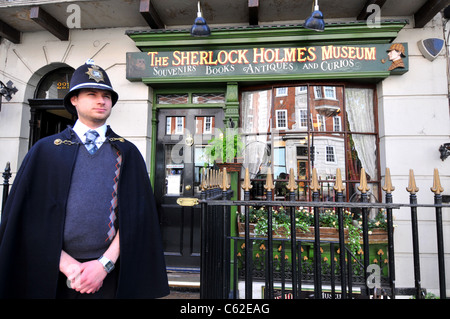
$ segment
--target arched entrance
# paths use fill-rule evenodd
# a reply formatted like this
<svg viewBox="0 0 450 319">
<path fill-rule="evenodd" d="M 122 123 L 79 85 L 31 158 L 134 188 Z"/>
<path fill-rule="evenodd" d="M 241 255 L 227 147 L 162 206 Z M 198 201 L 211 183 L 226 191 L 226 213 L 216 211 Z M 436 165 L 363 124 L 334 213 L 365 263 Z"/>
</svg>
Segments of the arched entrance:
<svg viewBox="0 0 450 319">
<path fill-rule="evenodd" d="M 70 79 L 74 71 L 72 67 L 61 67 L 46 73 L 39 82 L 35 91 L 32 99 L 29 100 L 31 116 L 30 121 L 30 125 L 29 148 L 40 139 L 47 136 L 58 133 L 65 129 L 69 125 L 74 125 L 76 118 L 65 109 L 63 103 L 63 98 L 69 90 Z"/>
</svg>

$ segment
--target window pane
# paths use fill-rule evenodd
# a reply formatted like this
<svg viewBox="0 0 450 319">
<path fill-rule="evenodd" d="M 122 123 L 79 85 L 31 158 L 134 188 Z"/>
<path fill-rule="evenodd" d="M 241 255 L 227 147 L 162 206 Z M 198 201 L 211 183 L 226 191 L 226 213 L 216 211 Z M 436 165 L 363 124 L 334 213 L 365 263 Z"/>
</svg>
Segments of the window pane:
<svg viewBox="0 0 450 319">
<path fill-rule="evenodd" d="M 215 126 L 215 118 L 213 117 L 202 117 L 198 116 L 197 118 L 196 116 L 196 129 L 195 134 L 212 134 Z"/>
<path fill-rule="evenodd" d="M 175 135 L 184 134 L 185 121 L 185 117 L 166 117 L 166 134 L 168 135 L 177 134 Z"/>
<path fill-rule="evenodd" d="M 246 119 L 242 123 L 242 128 L 244 133 L 265 133 L 270 131 L 269 126 L 269 122 L 271 115 L 271 90 L 264 90 L 262 91 L 258 91 L 244 92 L 242 95 L 242 119 Z"/>
<path fill-rule="evenodd" d="M 275 87 L 265 90 L 258 90 L 242 93 L 240 114 L 242 120 L 241 124 L 245 148 L 244 161 L 244 168 L 248 168 L 256 190 L 261 187 L 261 191 L 254 191 L 256 197 L 265 195 L 262 186 L 269 166 L 279 185 L 293 168 L 298 187 L 296 194 L 296 199 L 311 200 L 309 186 L 313 166 L 317 171 L 323 200 L 333 199 L 334 193 L 333 189 L 337 168 L 341 170 L 344 182 L 358 182 L 361 167 L 365 168 L 369 180 L 378 183 L 376 133 L 373 103 L 373 89 L 348 89 L 343 86 L 321 85 L 304 85 L 295 87 Z M 352 122 L 359 121 L 361 116 L 365 116 L 364 120 L 371 123 L 352 125 Z M 277 191 L 274 198 L 281 199 L 284 195 Z M 350 193 L 348 189 L 346 195 Z"/>
<path fill-rule="evenodd" d="M 337 123 L 343 123 L 343 106 L 344 102 L 343 97 L 343 87 L 321 86 L 313 86 L 313 94 L 310 94 L 311 98 L 310 103 L 312 117 L 311 118 L 314 131 L 329 132 L 337 131 Z"/>
<path fill-rule="evenodd" d="M 188 94 L 161 94 L 157 95 L 157 104 L 187 104 L 188 102 Z"/>
<path fill-rule="evenodd" d="M 38 88 L 36 92 L 36 98 L 41 99 L 62 99 L 69 91 L 69 85 L 73 72 L 73 68 L 62 68 L 51 72 L 46 75 L 39 84 Z"/>
<path fill-rule="evenodd" d="M 178 145 L 171 145 L 165 144 L 165 166 L 166 182 L 165 193 L 168 195 L 181 195 L 183 188 L 183 171 L 184 167 L 183 152 L 183 148 Z"/>
<path fill-rule="evenodd" d="M 225 94 L 223 93 L 204 93 L 200 94 L 193 94 L 192 97 L 192 103 L 195 104 L 210 104 L 221 103 L 225 103 Z"/>
</svg>

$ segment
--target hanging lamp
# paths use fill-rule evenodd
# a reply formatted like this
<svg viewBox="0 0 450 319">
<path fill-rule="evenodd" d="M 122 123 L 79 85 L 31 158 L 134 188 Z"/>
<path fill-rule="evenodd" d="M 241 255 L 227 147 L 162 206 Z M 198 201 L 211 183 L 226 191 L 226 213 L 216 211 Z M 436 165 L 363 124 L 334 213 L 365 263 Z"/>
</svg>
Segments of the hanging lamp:
<svg viewBox="0 0 450 319">
<path fill-rule="evenodd" d="M 197 17 L 194 22 L 193 26 L 191 28 L 191 35 L 197 37 L 202 37 L 209 36 L 211 33 L 210 29 L 206 22 L 206 21 L 202 16 L 201 8 L 200 5 L 200 1 L 198 1 L 198 8 Z"/>
<path fill-rule="evenodd" d="M 319 9 L 318 0 L 315 0 L 314 10 L 309 18 L 305 20 L 304 26 L 305 28 L 321 32 L 324 31 L 325 25 L 322 12 Z"/>
</svg>

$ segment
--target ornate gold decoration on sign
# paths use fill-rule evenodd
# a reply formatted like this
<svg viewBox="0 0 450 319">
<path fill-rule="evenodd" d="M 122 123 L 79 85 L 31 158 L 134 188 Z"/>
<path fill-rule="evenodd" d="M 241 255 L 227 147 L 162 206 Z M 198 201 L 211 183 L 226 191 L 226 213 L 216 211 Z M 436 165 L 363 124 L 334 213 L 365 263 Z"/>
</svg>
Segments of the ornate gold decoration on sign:
<svg viewBox="0 0 450 319">
<path fill-rule="evenodd" d="M 368 186 L 367 181 L 365 170 L 364 168 L 361 168 L 360 185 L 357 189 L 363 193 L 363 194 L 367 193 L 370 189 Z"/>
<path fill-rule="evenodd" d="M 340 168 L 337 168 L 336 173 L 336 181 L 334 187 L 333 187 L 336 192 L 342 193 L 345 189 L 345 188 L 342 181 L 341 172 Z"/>
<path fill-rule="evenodd" d="M 199 201 L 198 198 L 178 198 L 177 200 L 177 204 L 181 206 L 187 206 L 191 207 L 197 205 L 198 205 Z"/>
<path fill-rule="evenodd" d="M 407 188 L 406 189 L 411 195 L 415 195 L 419 190 L 419 189 L 416 185 L 414 174 L 413 170 L 411 168 L 409 171 L 409 183 Z"/>
<path fill-rule="evenodd" d="M 88 68 L 88 72 L 85 73 L 89 76 L 89 79 L 93 79 L 94 80 L 98 83 L 100 82 L 104 82 L 104 77 L 103 73 L 98 66 L 94 65 L 91 66 L 93 67 Z"/>
<path fill-rule="evenodd" d="M 433 187 L 431 187 L 431 191 L 436 195 L 440 195 L 444 190 L 442 186 L 441 185 L 438 169 L 435 168 L 434 170 L 433 183 Z"/>
<path fill-rule="evenodd" d="M 395 190 L 395 188 L 392 184 L 390 172 L 390 169 L 388 168 L 386 168 L 385 175 L 385 184 L 382 189 L 387 193 L 390 193 Z"/>
</svg>

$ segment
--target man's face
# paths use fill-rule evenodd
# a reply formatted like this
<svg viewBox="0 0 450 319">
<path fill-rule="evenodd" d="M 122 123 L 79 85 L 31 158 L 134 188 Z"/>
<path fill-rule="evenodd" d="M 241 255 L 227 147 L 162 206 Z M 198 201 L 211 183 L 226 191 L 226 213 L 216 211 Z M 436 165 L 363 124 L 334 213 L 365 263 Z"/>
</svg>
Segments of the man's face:
<svg viewBox="0 0 450 319">
<path fill-rule="evenodd" d="M 397 60 L 401 58 L 401 52 L 396 50 L 392 50 L 388 52 L 388 54 L 389 60 L 393 61 Z"/>
<path fill-rule="evenodd" d="M 91 89 L 81 89 L 78 95 L 71 98 L 71 102 L 75 107 L 77 111 L 79 120 L 86 125 L 92 128 L 95 128 L 103 125 L 111 114 L 112 104 L 112 100 L 111 93 L 105 90 Z"/>
</svg>

